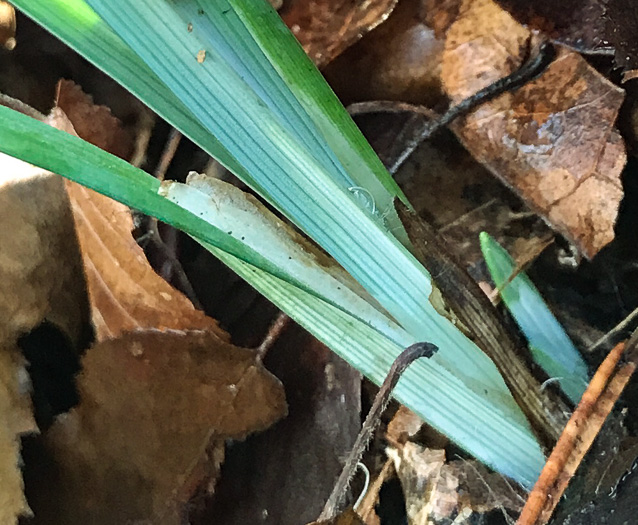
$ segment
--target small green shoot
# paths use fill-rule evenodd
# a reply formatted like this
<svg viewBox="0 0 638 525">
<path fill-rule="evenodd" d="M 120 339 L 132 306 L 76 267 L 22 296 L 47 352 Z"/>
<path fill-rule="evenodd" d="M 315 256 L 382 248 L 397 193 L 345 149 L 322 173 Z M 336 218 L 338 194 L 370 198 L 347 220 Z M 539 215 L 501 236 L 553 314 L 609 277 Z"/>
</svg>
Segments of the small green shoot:
<svg viewBox="0 0 638 525">
<path fill-rule="evenodd" d="M 486 232 L 481 232 L 480 237 L 481 248 L 492 278 L 499 289 L 504 302 L 526 337 L 534 360 L 548 375 L 550 379 L 555 379 L 573 403 L 578 403 L 589 381 L 587 366 L 582 357 L 543 299 L 538 290 L 524 272 L 519 272 L 508 284 L 507 281 L 517 269 L 516 264 L 504 248 Z"/>
</svg>

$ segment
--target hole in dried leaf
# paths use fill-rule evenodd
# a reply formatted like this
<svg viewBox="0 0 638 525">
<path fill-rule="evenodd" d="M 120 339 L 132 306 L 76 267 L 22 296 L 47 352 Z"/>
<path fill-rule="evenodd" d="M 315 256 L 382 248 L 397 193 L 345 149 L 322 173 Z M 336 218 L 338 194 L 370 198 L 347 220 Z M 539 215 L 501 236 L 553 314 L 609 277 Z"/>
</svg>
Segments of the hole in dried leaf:
<svg viewBox="0 0 638 525">
<path fill-rule="evenodd" d="M 380 519 L 381 523 L 391 523 L 402 524 L 408 522 L 404 496 L 400 481 L 397 477 L 393 478 L 383 483 L 379 493 L 379 501 L 375 509 Z"/>
<path fill-rule="evenodd" d="M 79 398 L 75 382 L 75 375 L 80 369 L 79 357 L 67 336 L 53 324 L 45 321 L 28 333 L 21 336 L 17 342 L 29 364 L 27 368 L 32 384 L 32 397 L 36 422 L 42 431 L 48 428 L 52 423 L 55 416 L 67 411 L 79 402 Z"/>
</svg>

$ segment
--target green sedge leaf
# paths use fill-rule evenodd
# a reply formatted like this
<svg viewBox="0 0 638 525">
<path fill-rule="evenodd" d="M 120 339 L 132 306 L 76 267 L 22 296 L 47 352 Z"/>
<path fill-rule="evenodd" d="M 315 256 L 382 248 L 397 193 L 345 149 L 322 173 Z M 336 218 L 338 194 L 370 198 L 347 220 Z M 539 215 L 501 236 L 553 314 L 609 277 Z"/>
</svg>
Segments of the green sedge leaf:
<svg viewBox="0 0 638 525">
<path fill-rule="evenodd" d="M 587 366 L 582 357 L 562 327 L 548 307 L 538 290 L 524 272 L 519 272 L 509 283 L 505 284 L 516 269 L 516 264 L 505 249 L 486 232 L 482 232 L 480 236 L 481 248 L 492 278 L 499 289 L 504 302 L 528 340 L 533 358 L 550 377 L 556 379 L 573 403 L 578 403 L 589 381 Z"/>
</svg>

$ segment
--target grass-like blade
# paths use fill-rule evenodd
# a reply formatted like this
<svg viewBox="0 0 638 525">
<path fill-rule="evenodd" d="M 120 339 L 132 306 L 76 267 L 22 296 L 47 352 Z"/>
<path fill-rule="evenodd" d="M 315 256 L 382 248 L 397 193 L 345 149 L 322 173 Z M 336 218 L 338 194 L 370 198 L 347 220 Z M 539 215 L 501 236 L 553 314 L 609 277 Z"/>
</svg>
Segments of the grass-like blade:
<svg viewBox="0 0 638 525">
<path fill-rule="evenodd" d="M 582 357 L 562 327 L 548 307 L 538 290 L 524 272 L 519 272 L 508 284 L 507 281 L 517 269 L 514 261 L 504 248 L 486 232 L 482 232 L 480 237 L 481 248 L 492 278 L 499 289 L 503 300 L 526 337 L 528 341 L 533 358 L 550 377 L 556 379 L 573 403 L 578 403 L 589 381 L 587 366 Z"/>
<path fill-rule="evenodd" d="M 262 0 L 247 2 L 236 0 L 90 0 L 86 18 L 73 18 L 68 6 L 87 8 L 80 0 L 19 0 L 16 4 L 96 63 L 242 178 L 336 259 L 414 340 L 428 340 L 441 348 L 427 364 L 437 370 L 431 375 L 406 376 L 402 399 L 474 455 L 527 484 L 542 463 L 542 455 L 528 425 L 492 362 L 430 303 L 430 276 L 384 224 L 385 204 L 398 191 L 370 149 L 361 146 L 362 136 L 351 133 L 355 126 L 333 96 L 324 107 L 319 99 L 327 87 L 310 62 L 301 57 L 298 45 L 293 49 L 291 35 Z M 192 234 L 291 315 L 302 320 L 305 326 L 374 380 L 381 380 L 400 348 L 344 309 L 325 301 L 320 292 L 289 281 L 291 276 L 240 250 L 236 239 L 216 238 L 220 231 L 204 229 L 198 213 L 175 212 L 166 198 L 135 190 L 135 180 L 119 180 L 120 190 L 103 178 L 94 188 L 179 227 Z M 83 160 L 74 157 L 54 168 L 48 160 L 28 151 L 23 143 L 22 149 L 7 146 L 12 155 L 25 158 L 74 179 Z M 351 181 L 373 197 L 376 209 L 359 200 Z M 494 438 L 499 431 L 510 433 L 517 454 Z M 363 337 L 359 324 L 372 332 L 350 349 L 349 329 Z M 237 16 L 228 25 L 223 18 L 229 6 Z M 68 25 L 78 21 L 79 30 Z M 2 122 L 11 131 L 12 122 Z M 287 303 L 284 291 L 292 297 Z"/>
</svg>

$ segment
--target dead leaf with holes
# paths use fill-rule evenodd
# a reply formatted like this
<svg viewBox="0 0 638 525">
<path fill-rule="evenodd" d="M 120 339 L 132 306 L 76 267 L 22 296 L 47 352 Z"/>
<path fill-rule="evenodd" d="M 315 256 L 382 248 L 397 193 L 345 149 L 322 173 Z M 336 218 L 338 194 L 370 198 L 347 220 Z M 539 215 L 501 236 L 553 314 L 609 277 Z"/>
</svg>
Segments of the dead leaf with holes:
<svg viewBox="0 0 638 525">
<path fill-rule="evenodd" d="M 249 433 L 265 429 L 287 413 L 282 384 L 259 364 L 254 351 L 233 346 L 215 321 L 194 308 L 188 299 L 155 274 L 131 234 L 132 221 L 129 209 L 103 196 L 67 181 L 83 261 L 96 337 L 95 344 L 87 350 L 77 380 L 81 403 L 67 414 L 59 417 L 40 442 L 42 459 L 30 469 L 36 484 L 31 488 L 29 502 L 35 514 L 34 523 L 48 523 L 53 515 L 59 522 L 105 524 L 143 521 L 150 523 L 181 523 L 195 494 L 212 491 L 223 459 L 225 439 L 244 439 Z M 73 123 L 90 134 L 84 137 L 95 143 L 118 136 L 118 123 L 105 108 L 97 108 L 84 96 L 69 97 L 63 91 L 74 86 L 62 84 L 60 100 L 67 100 L 65 108 L 79 120 Z M 58 107 L 49 119 L 52 125 L 72 132 L 74 127 Z M 99 136 L 91 135 L 90 129 L 99 129 Z M 80 122 L 90 114 L 91 123 Z"/>
<path fill-rule="evenodd" d="M 306 52 L 319 68 L 324 66 L 367 33 L 386 19 L 395 7 L 397 0 L 370 0 L 363 2 L 351 0 L 292 0 L 286 1 L 280 12 L 281 16 L 303 46 Z"/>
<path fill-rule="evenodd" d="M 603 77 L 577 54 L 565 49 L 558 49 L 557 56 L 542 76 L 513 92 L 509 92 L 481 106 L 451 127 L 472 155 L 517 192 L 527 203 L 589 259 L 614 238 L 613 230 L 622 194 L 620 174 L 626 162 L 625 144 L 613 125 L 625 93 Z M 445 89 L 454 104 L 519 68 L 524 59 L 531 33 L 491 0 L 464 0 L 457 19 L 448 29 L 442 67 L 442 77 Z"/>
<path fill-rule="evenodd" d="M 88 307 L 77 240 L 74 231 L 73 220 L 63 182 L 59 177 L 7 156 L 0 154 L 0 237 L 0 354 L 0 436 L 0 523 L 17 523 L 18 516 L 30 515 L 30 511 L 23 493 L 20 450 L 20 437 L 38 432 L 31 403 L 31 384 L 28 365 L 19 346 L 19 339 L 45 323 L 55 327 L 70 344 L 68 349 L 75 363 L 82 344 L 84 329 L 88 323 Z M 3 97 L 2 103 L 21 109 L 25 109 L 16 101 Z"/>
<path fill-rule="evenodd" d="M 404 492 L 409 525 L 426 525 L 442 523 L 448 523 L 451 518 L 460 525 L 471 523 L 472 515 L 489 512 L 495 509 L 510 511 L 514 514 L 519 513 L 525 500 L 524 495 L 519 493 L 500 475 L 489 472 L 484 466 L 473 460 L 457 460 L 446 462 L 445 451 L 441 449 L 430 449 L 412 442 L 407 442 L 397 448 L 391 447 L 387 449 L 387 454 L 392 459 Z"/>
</svg>

